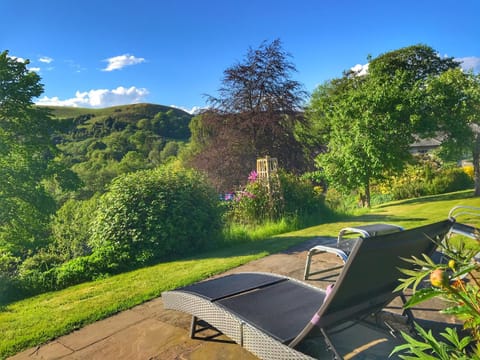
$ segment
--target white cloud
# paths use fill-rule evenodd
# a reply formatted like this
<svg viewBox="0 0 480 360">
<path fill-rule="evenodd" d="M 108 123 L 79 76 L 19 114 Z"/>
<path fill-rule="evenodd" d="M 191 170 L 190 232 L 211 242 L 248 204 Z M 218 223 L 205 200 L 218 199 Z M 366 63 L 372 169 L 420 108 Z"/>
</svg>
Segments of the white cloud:
<svg viewBox="0 0 480 360">
<path fill-rule="evenodd" d="M 149 92 L 144 88 L 137 88 L 133 86 L 128 88 L 120 86 L 115 89 L 107 90 L 109 89 L 94 89 L 84 92 L 77 91 L 74 98 L 62 100 L 57 97 L 50 98 L 45 96 L 36 101 L 36 105 L 64 106 L 79 107 L 89 107 L 100 108 L 118 105 L 131 104 L 142 102 Z"/>
<path fill-rule="evenodd" d="M 53 59 L 49 57 L 45 56 L 41 57 L 39 59 L 40 62 L 49 64 L 49 63 L 53 62 Z"/>
<path fill-rule="evenodd" d="M 41 68 L 39 67 L 29 67 L 28 70 L 34 72 L 38 72 L 36 73 L 40 72 Z"/>
<path fill-rule="evenodd" d="M 358 64 L 354 66 L 349 70 L 353 71 L 357 76 L 362 76 L 367 74 L 368 72 L 369 65 L 368 63 L 363 65 L 359 64 Z"/>
<path fill-rule="evenodd" d="M 126 66 L 134 65 L 137 64 L 145 62 L 145 58 L 138 58 L 132 55 L 128 54 L 123 54 L 125 55 L 116 56 L 105 60 L 103 61 L 108 62 L 108 66 L 106 68 L 102 69 L 104 71 L 108 71 L 119 70 Z"/>
<path fill-rule="evenodd" d="M 7 55 L 7 57 L 18 62 L 26 63 L 24 62 L 27 61 L 23 58 L 14 56 Z"/>
<path fill-rule="evenodd" d="M 461 66 L 463 70 L 467 71 L 472 70 L 475 72 L 480 72 L 480 57 L 463 57 L 465 58 L 460 58 L 454 59 L 461 62 Z"/>
<path fill-rule="evenodd" d="M 170 105 L 170 107 L 176 108 L 184 111 L 190 114 L 194 115 L 198 113 L 205 108 L 197 106 L 193 106 L 192 108 L 188 108 L 180 106 L 174 105 Z"/>
</svg>

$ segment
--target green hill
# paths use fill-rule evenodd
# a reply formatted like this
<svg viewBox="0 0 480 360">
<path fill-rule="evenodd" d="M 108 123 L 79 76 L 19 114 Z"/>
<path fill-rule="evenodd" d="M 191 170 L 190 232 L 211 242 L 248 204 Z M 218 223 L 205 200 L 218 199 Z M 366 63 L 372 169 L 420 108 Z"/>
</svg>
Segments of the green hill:
<svg viewBox="0 0 480 360">
<path fill-rule="evenodd" d="M 55 142 L 63 152 L 61 161 L 65 163 L 78 174 L 84 185 L 83 190 L 84 196 L 89 196 L 96 192 L 103 192 L 110 181 L 119 174 L 142 169 L 151 168 L 165 162 L 170 158 L 177 155 L 182 146 L 190 139 L 189 125 L 192 115 L 182 110 L 162 105 L 148 104 L 134 104 L 97 109 L 87 108 L 63 107 L 47 106 L 51 113 L 53 121 L 52 128 L 52 136 Z"/>
</svg>

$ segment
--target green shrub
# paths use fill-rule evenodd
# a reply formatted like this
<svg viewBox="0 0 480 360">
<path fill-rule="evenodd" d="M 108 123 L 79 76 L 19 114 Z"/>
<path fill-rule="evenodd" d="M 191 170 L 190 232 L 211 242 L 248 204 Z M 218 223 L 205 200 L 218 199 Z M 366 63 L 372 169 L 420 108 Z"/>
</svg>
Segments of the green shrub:
<svg viewBox="0 0 480 360">
<path fill-rule="evenodd" d="M 231 207 L 230 218 L 233 222 L 241 224 L 259 224 L 264 222 L 267 220 L 276 218 L 279 212 L 279 208 L 283 203 L 281 199 L 270 197 L 268 191 L 268 187 L 266 183 L 260 180 L 251 182 L 242 190 L 236 192 L 234 198 L 231 203 Z"/>
<path fill-rule="evenodd" d="M 18 278 L 24 291 L 28 293 L 37 293 L 42 291 L 56 289 L 56 284 L 55 267 L 61 264 L 62 260 L 60 256 L 52 252 L 48 252 L 47 250 L 42 250 L 34 255 L 25 259 L 19 267 L 19 271 Z"/>
<path fill-rule="evenodd" d="M 17 291 L 15 291 L 16 278 L 16 274 L 18 266 L 20 262 L 20 258 L 13 256 L 10 252 L 5 249 L 1 249 L 0 252 L 0 304 L 1 304 L 12 299 Z"/>
<path fill-rule="evenodd" d="M 95 196 L 90 199 L 81 201 L 72 199 L 65 202 L 63 206 L 58 210 L 52 222 L 52 232 L 55 251 L 66 261 L 80 256 L 84 256 L 91 253 L 91 249 L 88 243 L 91 236 L 91 230 L 92 224 L 98 204 L 98 197 Z"/>
<path fill-rule="evenodd" d="M 473 187 L 473 181 L 468 174 L 464 172 L 462 168 L 454 167 L 456 168 L 447 168 L 442 171 L 428 184 L 427 189 L 428 193 L 432 195 L 468 189 Z"/>
<path fill-rule="evenodd" d="M 333 188 L 328 188 L 325 199 L 326 205 L 333 211 L 339 214 L 350 214 L 355 210 L 359 208 L 358 201 L 358 197 L 355 193 L 345 194 Z"/>
<path fill-rule="evenodd" d="M 280 172 L 280 178 L 281 190 L 283 195 L 284 205 L 284 214 L 288 216 L 291 215 L 302 215 L 319 212 L 325 209 L 324 198 L 322 194 L 322 189 L 319 187 L 315 187 L 310 180 L 300 178 L 292 174 Z"/>
<path fill-rule="evenodd" d="M 90 244 L 94 252 L 100 251 L 105 248 L 111 249 L 117 258 L 122 259 L 119 265 L 128 267 L 147 263 L 155 259 L 165 259 L 187 254 L 211 245 L 218 239 L 221 231 L 221 216 L 218 196 L 201 174 L 193 170 L 178 168 L 173 164 L 152 170 L 147 170 L 121 176 L 114 180 L 108 192 L 102 196 L 93 226 L 93 233 Z"/>
<path fill-rule="evenodd" d="M 63 264 L 55 269 L 56 283 L 55 285 L 57 289 L 63 288 L 83 282 L 98 279 L 118 272 L 120 268 L 119 265 L 119 261 L 125 262 L 125 259 L 118 258 L 112 252 L 105 248 L 100 251 L 95 252 L 87 256 L 78 257 Z"/>
<path fill-rule="evenodd" d="M 395 200 L 418 197 L 428 195 L 435 195 L 450 192 L 469 189 L 473 187 L 473 180 L 462 168 L 451 165 L 443 165 L 429 158 L 419 159 L 416 164 L 409 165 L 401 175 L 392 178 L 376 186 L 376 191 L 382 194 L 388 194 Z"/>
<path fill-rule="evenodd" d="M 321 193 L 309 180 L 300 178 L 294 175 L 280 171 L 277 175 L 273 175 L 268 183 L 265 179 L 257 178 L 256 172 L 252 172 L 249 177 L 249 181 L 242 191 L 236 191 L 234 199 L 230 203 L 229 219 L 235 223 L 244 224 L 255 225 L 270 221 L 275 221 L 284 217 L 293 218 L 304 215 L 318 212 L 324 209 L 324 199 Z"/>
</svg>

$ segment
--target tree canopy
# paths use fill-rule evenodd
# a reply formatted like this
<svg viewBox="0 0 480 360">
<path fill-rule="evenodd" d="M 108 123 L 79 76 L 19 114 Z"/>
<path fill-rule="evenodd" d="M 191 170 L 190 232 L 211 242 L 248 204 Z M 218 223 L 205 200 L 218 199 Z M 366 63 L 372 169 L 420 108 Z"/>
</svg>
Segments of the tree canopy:
<svg viewBox="0 0 480 360">
<path fill-rule="evenodd" d="M 459 69 L 447 70 L 439 76 L 431 79 L 427 84 L 428 100 L 428 108 L 432 109 L 432 117 L 436 122 L 436 126 L 435 130 L 442 134 L 443 138 L 440 155 L 445 158 L 458 158 L 465 153 L 469 153 L 472 157 L 474 172 L 475 196 L 480 196 L 480 74 L 476 75 L 470 72 L 464 72 Z"/>
<path fill-rule="evenodd" d="M 363 75 L 350 71 L 345 73 L 342 78 L 333 80 L 319 87 L 313 94 L 307 112 L 316 129 L 328 145 L 328 150 L 317 157 L 317 163 L 324 171 L 327 178 L 333 185 L 348 190 L 360 190 L 361 196 L 368 207 L 370 203 L 370 185 L 372 181 L 382 179 L 383 176 L 401 171 L 410 156 L 409 149 L 415 134 L 423 134 L 432 133 L 436 128 L 430 109 L 426 105 L 425 83 L 429 77 L 439 75 L 451 68 L 459 66 L 452 58 L 442 58 L 431 48 L 424 45 L 416 45 L 384 54 L 370 61 L 367 75 Z"/>
<path fill-rule="evenodd" d="M 24 256 L 27 252 L 44 244 L 48 234 L 47 228 L 49 217 L 55 210 L 55 202 L 45 187 L 45 179 L 51 179 L 65 186 L 64 178 L 70 172 L 53 160 L 57 151 L 51 139 L 49 131 L 50 118 L 47 110 L 33 106 L 32 99 L 39 96 L 43 91 L 43 87 L 37 74 L 27 69 L 28 60 L 24 62 L 8 56 L 8 52 L 0 52 L 0 248 L 6 249 L 16 256 Z"/>
<path fill-rule="evenodd" d="M 243 61 L 225 70 L 218 97 L 207 96 L 211 107 L 195 120 L 191 129 L 193 146 L 202 150 L 197 152 L 193 162 L 196 166 L 206 170 L 217 183 L 217 186 L 224 189 L 240 183 L 255 165 L 255 159 L 267 155 L 278 158 L 281 166 L 291 170 L 302 169 L 305 165 L 303 147 L 295 132 L 296 125 L 306 123 L 300 111 L 306 95 L 301 84 L 290 77 L 297 69 L 289 60 L 290 55 L 282 49 L 280 39 L 269 43 L 263 42 L 258 49 L 249 49 Z"/>
</svg>

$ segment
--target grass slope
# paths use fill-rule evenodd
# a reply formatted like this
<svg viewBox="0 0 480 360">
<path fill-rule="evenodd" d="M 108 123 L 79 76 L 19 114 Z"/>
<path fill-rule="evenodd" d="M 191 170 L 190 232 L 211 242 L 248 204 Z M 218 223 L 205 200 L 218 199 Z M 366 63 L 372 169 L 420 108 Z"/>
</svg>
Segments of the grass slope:
<svg viewBox="0 0 480 360">
<path fill-rule="evenodd" d="M 42 107 L 50 109 L 53 117 L 56 118 L 74 118 L 83 115 L 91 114 L 95 117 L 102 117 L 115 115 L 115 117 L 130 119 L 133 121 L 137 121 L 143 118 L 153 118 L 157 113 L 171 111 L 178 115 L 190 115 L 182 110 L 162 105 L 143 103 L 139 104 L 123 105 L 104 108 L 85 108 L 75 107 L 53 106 L 40 106 Z"/>
<path fill-rule="evenodd" d="M 281 251 L 293 245 L 317 236 L 336 236 L 340 228 L 348 226 L 379 222 L 388 222 L 398 224 L 408 228 L 444 219 L 452 207 L 458 205 L 480 206 L 480 198 L 471 198 L 472 192 L 468 191 L 396 202 L 380 206 L 360 216 L 352 217 L 257 241 L 236 245 L 230 248 L 203 253 L 193 258 L 165 263 L 100 280 L 72 287 L 61 291 L 48 293 L 3 306 L 0 310 L 0 331 L 3 335 L 0 339 L 0 359 L 30 347 L 40 344 L 90 323 L 159 296 L 164 291 L 191 283 L 259 258 Z"/>
</svg>

